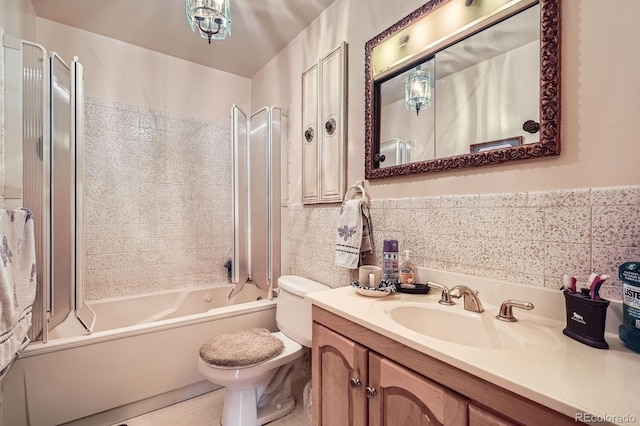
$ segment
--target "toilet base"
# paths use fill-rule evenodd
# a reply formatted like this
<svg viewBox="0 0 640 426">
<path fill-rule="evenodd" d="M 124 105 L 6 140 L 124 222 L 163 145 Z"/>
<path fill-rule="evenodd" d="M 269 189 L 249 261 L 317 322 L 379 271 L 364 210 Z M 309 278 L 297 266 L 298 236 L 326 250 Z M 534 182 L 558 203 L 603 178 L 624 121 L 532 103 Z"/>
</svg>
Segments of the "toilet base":
<svg viewBox="0 0 640 426">
<path fill-rule="evenodd" d="M 268 404 L 257 409 L 256 398 L 256 388 L 251 389 L 237 390 L 227 390 L 225 397 L 221 422 L 221 426 L 260 426 L 284 416 L 292 412 L 296 404 L 293 395 L 278 404 Z"/>
<path fill-rule="evenodd" d="M 279 404 L 275 406 L 271 405 L 260 407 L 257 412 L 258 420 L 258 425 L 263 425 L 286 415 L 292 412 L 295 408 L 296 402 L 293 396 Z"/>
</svg>

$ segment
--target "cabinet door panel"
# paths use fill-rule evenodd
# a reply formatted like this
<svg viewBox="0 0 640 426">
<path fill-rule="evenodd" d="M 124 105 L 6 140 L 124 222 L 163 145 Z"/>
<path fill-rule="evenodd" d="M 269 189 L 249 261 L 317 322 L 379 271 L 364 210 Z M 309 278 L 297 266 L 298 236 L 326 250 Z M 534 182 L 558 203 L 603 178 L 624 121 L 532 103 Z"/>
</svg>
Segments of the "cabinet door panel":
<svg viewBox="0 0 640 426">
<path fill-rule="evenodd" d="M 441 423 L 437 421 L 435 415 L 415 396 L 398 388 L 385 389 L 384 396 L 384 401 L 385 407 L 382 411 L 382 425 L 396 426 L 407 425 L 423 426 L 440 425 Z"/>
<path fill-rule="evenodd" d="M 313 424 L 317 426 L 367 426 L 367 400 L 363 392 L 368 380 L 367 370 L 368 364 L 366 348 L 340 335 L 314 323 L 313 328 L 312 368 L 313 394 L 312 398 Z"/>
<path fill-rule="evenodd" d="M 302 93 L 303 91 L 302 115 L 303 137 L 303 162 L 302 166 L 303 172 L 302 188 L 303 196 L 303 203 L 313 203 L 318 202 L 319 198 L 318 185 L 319 187 L 318 170 L 319 153 L 318 140 L 319 140 L 317 123 L 318 119 L 318 89 L 319 81 L 318 64 L 315 64 L 302 75 L 303 84 Z"/>
<path fill-rule="evenodd" d="M 372 425 L 398 426 L 407 425 L 458 425 L 463 426 L 467 424 L 467 403 L 465 399 L 427 379 L 399 365 L 376 354 L 371 353 L 369 358 L 370 372 L 369 385 L 376 389 L 376 394 L 370 401 L 370 419 Z"/>
<path fill-rule="evenodd" d="M 346 89 L 346 54 L 347 46 L 344 42 L 321 60 L 321 99 L 319 128 L 321 137 L 320 141 L 320 197 L 322 202 L 331 202 L 342 201 L 344 197 L 346 172 Z"/>
<path fill-rule="evenodd" d="M 472 403 L 469 406 L 469 426 L 511 426 L 519 424 L 506 419 L 498 416 L 484 409 L 479 407 Z"/>
</svg>

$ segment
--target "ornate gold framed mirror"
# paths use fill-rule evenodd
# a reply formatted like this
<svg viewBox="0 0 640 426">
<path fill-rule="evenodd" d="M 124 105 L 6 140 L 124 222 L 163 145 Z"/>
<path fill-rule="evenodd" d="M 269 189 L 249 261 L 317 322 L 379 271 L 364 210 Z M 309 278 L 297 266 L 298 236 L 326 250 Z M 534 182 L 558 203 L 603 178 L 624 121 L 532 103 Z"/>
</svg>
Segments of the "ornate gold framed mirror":
<svg viewBox="0 0 640 426">
<path fill-rule="evenodd" d="M 497 164 L 512 161 L 554 156 L 560 154 L 560 0 L 432 0 L 367 42 L 365 48 L 365 178 L 370 179 Z"/>
</svg>

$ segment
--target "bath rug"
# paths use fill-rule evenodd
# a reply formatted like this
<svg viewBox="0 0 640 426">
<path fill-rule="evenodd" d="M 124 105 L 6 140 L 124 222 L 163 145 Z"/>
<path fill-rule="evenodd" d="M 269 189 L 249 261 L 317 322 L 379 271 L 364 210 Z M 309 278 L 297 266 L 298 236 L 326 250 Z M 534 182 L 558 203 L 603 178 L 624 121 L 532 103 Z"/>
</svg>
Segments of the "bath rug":
<svg viewBox="0 0 640 426">
<path fill-rule="evenodd" d="M 206 341 L 200 348 L 199 352 L 202 360 L 214 366 L 227 367 L 246 367 L 259 364 L 278 355 L 283 351 L 285 346 L 283 341 L 272 335 L 269 330 L 262 328 L 255 328 L 234 333 L 220 335 Z"/>
</svg>

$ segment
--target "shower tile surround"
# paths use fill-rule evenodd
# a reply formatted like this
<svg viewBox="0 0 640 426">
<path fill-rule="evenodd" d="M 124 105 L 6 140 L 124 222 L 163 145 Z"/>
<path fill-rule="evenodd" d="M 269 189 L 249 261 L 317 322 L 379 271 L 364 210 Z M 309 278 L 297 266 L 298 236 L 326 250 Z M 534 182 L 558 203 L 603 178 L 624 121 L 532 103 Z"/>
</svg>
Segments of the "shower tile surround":
<svg viewBox="0 0 640 426">
<path fill-rule="evenodd" d="M 621 300 L 621 283 L 617 278 L 617 267 L 625 261 L 640 260 L 640 186 L 549 191 L 376 200 L 370 201 L 375 253 L 364 258 L 366 263 L 382 265 L 381 248 L 384 239 L 398 239 L 401 250 L 410 249 L 415 263 L 419 266 L 536 286 L 561 288 L 563 273 L 576 276 L 580 284 L 585 285 L 591 271 L 612 276 L 601 289 L 601 296 L 614 300 Z M 347 285 L 358 276 L 356 272 L 334 265 L 335 231 L 339 216 L 340 205 L 305 206 L 298 204 L 289 206 L 290 273 L 302 275 L 335 287 Z"/>
<path fill-rule="evenodd" d="M 224 264 L 232 246 L 231 154 L 230 123 L 213 121 L 92 98 L 86 98 L 84 170 L 84 271 L 85 297 L 91 300 L 186 287 L 201 286 L 228 281 Z"/>
</svg>

